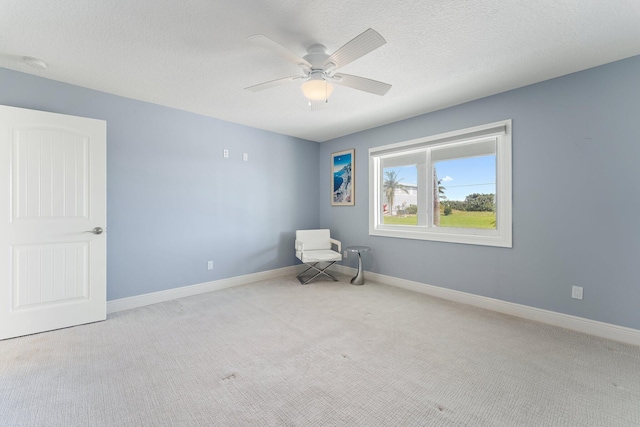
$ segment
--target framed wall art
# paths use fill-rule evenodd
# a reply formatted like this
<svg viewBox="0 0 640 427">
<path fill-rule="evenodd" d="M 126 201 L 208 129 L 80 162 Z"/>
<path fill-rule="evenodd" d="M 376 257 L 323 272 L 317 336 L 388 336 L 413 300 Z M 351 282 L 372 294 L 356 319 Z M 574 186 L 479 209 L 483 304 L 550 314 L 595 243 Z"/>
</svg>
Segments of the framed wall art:
<svg viewBox="0 0 640 427">
<path fill-rule="evenodd" d="M 351 149 L 331 154 L 331 189 L 332 187 L 331 202 L 331 206 L 353 206 L 355 203 L 355 150 Z"/>
</svg>

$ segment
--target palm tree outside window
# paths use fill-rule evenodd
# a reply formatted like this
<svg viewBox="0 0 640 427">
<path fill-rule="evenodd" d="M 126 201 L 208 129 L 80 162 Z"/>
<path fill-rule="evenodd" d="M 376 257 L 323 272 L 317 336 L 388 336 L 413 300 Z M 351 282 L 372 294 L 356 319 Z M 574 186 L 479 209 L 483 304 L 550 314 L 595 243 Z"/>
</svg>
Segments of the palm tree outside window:
<svg viewBox="0 0 640 427">
<path fill-rule="evenodd" d="M 389 214 L 393 216 L 393 211 L 395 195 L 396 191 L 402 191 L 407 194 L 409 193 L 405 186 L 399 182 L 403 180 L 398 178 L 397 171 L 393 170 L 388 170 L 384 172 L 385 179 L 383 185 L 383 190 L 387 201 L 389 206 Z"/>
</svg>

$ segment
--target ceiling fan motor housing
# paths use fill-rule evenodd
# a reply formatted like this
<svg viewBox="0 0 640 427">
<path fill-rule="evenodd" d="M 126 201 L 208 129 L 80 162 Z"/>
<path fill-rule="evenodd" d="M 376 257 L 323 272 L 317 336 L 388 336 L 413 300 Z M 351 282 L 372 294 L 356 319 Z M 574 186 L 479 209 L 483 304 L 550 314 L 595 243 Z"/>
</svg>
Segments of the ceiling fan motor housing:
<svg viewBox="0 0 640 427">
<path fill-rule="evenodd" d="M 324 65 L 329 56 L 326 52 L 326 46 L 319 44 L 314 44 L 307 49 L 309 53 L 302 58 L 310 64 L 311 64 L 311 69 L 305 64 L 300 64 L 305 72 L 306 75 L 310 76 L 327 74 L 331 69 L 335 68 L 335 64 L 331 63 Z"/>
</svg>

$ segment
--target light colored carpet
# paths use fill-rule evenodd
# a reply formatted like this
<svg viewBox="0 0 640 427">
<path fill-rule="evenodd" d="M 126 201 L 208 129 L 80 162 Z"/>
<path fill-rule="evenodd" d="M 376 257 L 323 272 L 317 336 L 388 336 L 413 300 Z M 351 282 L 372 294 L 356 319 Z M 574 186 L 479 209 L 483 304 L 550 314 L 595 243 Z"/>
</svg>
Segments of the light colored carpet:
<svg viewBox="0 0 640 427">
<path fill-rule="evenodd" d="M 360 287 L 351 286 L 344 275 L 338 283 L 322 281 L 302 287 L 294 277 L 256 283 L 113 314 L 104 322 L 0 342 L 0 426 L 210 426 L 463 426 L 640 426 L 640 348 L 450 302 L 372 282 Z"/>
</svg>

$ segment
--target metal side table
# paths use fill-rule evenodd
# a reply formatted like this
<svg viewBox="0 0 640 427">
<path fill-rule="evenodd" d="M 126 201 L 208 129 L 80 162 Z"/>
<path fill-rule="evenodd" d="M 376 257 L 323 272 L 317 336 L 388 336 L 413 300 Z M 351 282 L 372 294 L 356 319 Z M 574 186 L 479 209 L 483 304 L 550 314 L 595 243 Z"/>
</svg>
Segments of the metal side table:
<svg viewBox="0 0 640 427">
<path fill-rule="evenodd" d="M 358 271 L 355 277 L 352 278 L 350 282 L 353 285 L 364 285 L 364 273 L 362 264 L 361 253 L 371 251 L 371 248 L 366 246 L 350 246 L 345 248 L 346 252 L 357 253 L 358 255 Z"/>
</svg>

